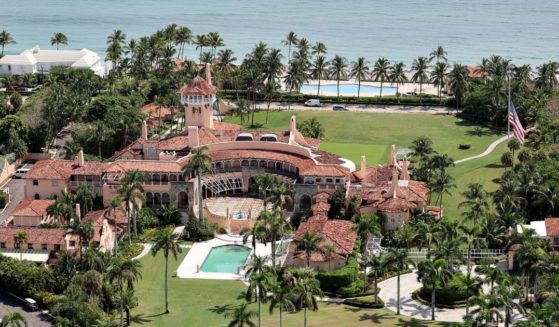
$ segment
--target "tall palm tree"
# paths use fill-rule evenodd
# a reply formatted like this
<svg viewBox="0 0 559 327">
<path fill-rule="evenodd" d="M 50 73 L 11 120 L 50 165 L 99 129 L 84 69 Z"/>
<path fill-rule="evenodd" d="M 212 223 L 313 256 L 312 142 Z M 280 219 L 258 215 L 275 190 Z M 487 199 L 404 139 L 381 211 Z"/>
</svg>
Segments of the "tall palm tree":
<svg viewBox="0 0 559 327">
<path fill-rule="evenodd" d="M 88 184 L 80 184 L 76 190 L 76 200 L 80 205 L 81 212 L 81 216 L 84 217 L 87 212 L 93 209 L 93 205 L 94 201 L 97 197 L 97 194 L 93 186 Z"/>
<path fill-rule="evenodd" d="M 265 271 L 254 273 L 250 275 L 248 288 L 244 298 L 248 301 L 255 298 L 258 304 L 258 326 L 261 326 L 261 311 L 262 303 L 267 301 L 268 297 L 267 295 L 271 284 L 270 275 Z"/>
<path fill-rule="evenodd" d="M 431 53 L 430 54 L 429 61 L 431 61 L 434 59 L 436 59 L 436 64 L 439 64 L 441 60 L 442 61 L 446 62 L 447 60 L 447 53 L 441 45 L 440 44 L 437 48 L 433 49 Z"/>
<path fill-rule="evenodd" d="M 121 44 L 115 41 L 109 44 L 106 51 L 106 56 L 105 60 L 108 61 L 112 62 L 112 66 L 113 70 L 118 68 L 118 64 L 120 60 L 123 53 L 123 50 Z"/>
<path fill-rule="evenodd" d="M 111 216 L 110 215 L 112 210 L 112 213 L 114 221 L 114 255 L 115 257 L 118 253 L 118 229 L 116 215 L 116 210 L 120 207 L 121 207 L 122 202 L 119 196 L 114 196 L 111 200 L 108 207 L 105 210 L 105 214 L 104 212 L 105 217 Z"/>
<path fill-rule="evenodd" d="M 317 97 L 321 96 L 320 95 L 321 80 L 325 73 L 328 66 L 328 61 L 327 61 L 325 56 L 321 55 L 318 55 L 315 59 L 311 66 L 311 77 L 318 80 Z"/>
<path fill-rule="evenodd" d="M 352 63 L 352 67 L 350 73 L 352 78 L 353 78 L 357 79 L 358 83 L 358 100 L 360 96 L 360 93 L 361 81 L 369 76 L 370 72 L 370 68 L 368 66 L 368 61 L 363 57 L 359 57 L 356 61 Z"/>
<path fill-rule="evenodd" d="M 264 208 L 267 208 L 269 194 L 279 182 L 276 176 L 272 174 L 260 174 L 253 177 L 254 181 L 254 185 L 258 187 L 259 194 L 264 202 Z"/>
<path fill-rule="evenodd" d="M 8 313 L 1 318 L 0 321 L 0 327 L 27 327 L 28 325 L 26 318 L 20 313 L 18 312 L 12 312 L 8 311 Z"/>
<path fill-rule="evenodd" d="M 443 203 L 443 196 L 446 194 L 451 196 L 450 189 L 456 187 L 456 184 L 454 183 L 454 179 L 448 172 L 444 171 L 439 171 L 434 175 L 432 181 L 428 184 L 430 184 L 430 192 L 437 194 L 438 192 L 438 199 L 435 203 L 439 203 L 439 208 L 442 209 Z"/>
<path fill-rule="evenodd" d="M 383 84 L 385 81 L 389 79 L 390 67 L 390 63 L 386 58 L 382 57 L 375 62 L 371 75 L 374 81 L 378 82 L 380 81 L 381 88 L 380 92 L 380 96 L 382 99 Z"/>
<path fill-rule="evenodd" d="M 203 34 L 199 35 L 197 35 L 195 36 L 193 41 L 192 41 L 196 46 L 196 50 L 200 50 L 199 57 L 201 58 L 202 56 L 203 48 L 207 46 L 209 46 L 209 41 L 207 36 Z"/>
<path fill-rule="evenodd" d="M 258 315 L 256 312 L 249 310 L 248 304 L 246 302 L 242 302 L 240 305 L 231 311 L 226 312 L 224 317 L 231 320 L 227 326 L 230 327 L 255 327 L 256 325 L 251 319 Z"/>
<path fill-rule="evenodd" d="M 458 289 L 466 294 L 466 316 L 470 315 L 469 314 L 470 304 L 469 300 L 471 296 L 475 296 L 479 294 L 482 288 L 483 282 L 481 278 L 477 276 L 458 274 L 456 278 L 458 282 Z"/>
<path fill-rule="evenodd" d="M 487 198 L 487 192 L 483 189 L 483 185 L 479 183 L 470 183 L 466 191 L 461 194 L 466 199 L 457 206 L 461 207 L 465 206 L 469 208 L 469 211 L 464 212 L 463 215 L 467 218 L 471 219 L 476 226 L 479 218 L 484 216 L 489 209 L 489 204 Z"/>
<path fill-rule="evenodd" d="M 494 294 L 480 294 L 480 295 L 473 297 L 469 299 L 470 305 L 471 306 L 476 308 L 469 312 L 475 317 L 474 320 L 481 326 L 496 326 L 498 321 L 504 319 L 503 315 L 500 311 L 500 302 Z"/>
<path fill-rule="evenodd" d="M 218 32 L 211 32 L 207 34 L 208 39 L 208 43 L 212 49 L 212 62 L 215 61 L 216 51 L 218 47 L 221 47 L 225 45 L 223 39 Z"/>
<path fill-rule="evenodd" d="M 57 33 L 54 33 L 50 40 L 51 45 L 55 45 L 56 43 L 56 49 L 58 50 L 60 44 L 65 45 L 69 44 L 68 43 L 68 39 L 66 35 L 60 32 L 55 32 Z"/>
<path fill-rule="evenodd" d="M 452 93 L 453 93 L 456 100 L 456 106 L 457 108 L 461 105 L 463 97 L 468 87 L 468 76 L 469 74 L 467 68 L 459 63 L 455 63 L 450 71 L 447 76 L 447 84 Z"/>
<path fill-rule="evenodd" d="M 179 58 L 184 59 L 184 49 L 186 44 L 190 44 L 192 42 L 192 38 L 193 38 L 192 32 L 188 27 L 184 26 L 181 26 L 177 28 L 175 38 L 174 40 L 177 45 L 179 45 L 179 50 L 178 54 Z"/>
<path fill-rule="evenodd" d="M 329 67 L 328 68 L 328 74 L 332 77 L 336 79 L 337 83 L 337 92 L 338 102 L 340 98 L 339 89 L 340 80 L 346 76 L 347 72 L 347 67 L 348 67 L 346 58 L 339 55 L 336 55 L 332 60 Z"/>
<path fill-rule="evenodd" d="M 400 97 L 399 86 L 404 84 L 404 83 L 408 81 L 408 79 L 404 72 L 405 64 L 402 62 L 397 62 L 391 67 L 389 78 L 391 82 L 396 84 L 396 89 L 397 87 L 396 93 L 398 100 L 398 104 L 400 100 Z"/>
<path fill-rule="evenodd" d="M 387 265 L 393 267 L 397 272 L 397 313 L 399 316 L 400 312 L 400 276 L 402 272 L 408 269 L 410 265 L 413 265 L 413 261 L 408 257 L 407 249 L 391 248 L 386 256 L 386 261 Z"/>
<path fill-rule="evenodd" d="M 508 285 L 500 284 L 497 288 L 495 293 L 499 302 L 505 313 L 504 318 L 505 327 L 509 327 L 512 322 L 512 315 L 514 309 L 523 314 L 525 314 L 524 308 L 518 301 L 518 299 L 522 294 L 521 288 L 517 287 L 514 285 Z"/>
<path fill-rule="evenodd" d="M 322 253 L 323 251 L 320 244 L 323 240 L 322 237 L 312 232 L 306 231 L 301 237 L 300 239 L 294 239 L 293 241 L 296 246 L 297 251 L 304 251 L 306 255 L 307 268 L 310 268 L 310 262 L 312 253 Z"/>
<path fill-rule="evenodd" d="M 547 62 L 549 63 L 545 63 L 538 67 L 537 68 L 536 76 L 535 80 L 535 87 L 550 92 L 559 85 L 559 80 L 558 82 L 557 76 L 559 73 L 559 63 L 551 61 Z"/>
<path fill-rule="evenodd" d="M 431 252 L 433 244 L 437 241 L 439 233 L 441 232 L 440 224 L 436 222 L 432 223 L 430 222 L 420 221 L 417 226 L 418 234 L 420 236 L 421 246 L 426 245 L 427 249 L 427 253 L 426 258 L 431 260 Z"/>
<path fill-rule="evenodd" d="M 102 155 L 102 144 L 110 138 L 111 138 L 114 133 L 114 131 L 107 126 L 104 122 L 97 121 L 93 123 L 91 130 L 91 134 L 90 141 L 96 141 L 98 148 L 98 154 L 99 158 L 103 158 Z"/>
<path fill-rule="evenodd" d="M 283 326 L 283 318 L 282 314 L 284 310 L 292 312 L 296 309 L 295 305 L 290 297 L 291 292 L 292 284 L 286 277 L 287 272 L 283 271 L 279 271 L 276 283 L 271 287 L 271 295 L 269 295 L 269 299 L 270 303 L 269 308 L 269 313 L 272 314 L 275 307 L 278 307 L 279 311 L 280 324 L 278 325 L 281 327 Z"/>
<path fill-rule="evenodd" d="M 379 235 L 381 231 L 379 220 L 375 215 L 357 214 L 352 219 L 355 224 L 352 229 L 356 232 L 360 239 L 361 243 L 361 253 L 364 265 L 364 280 L 366 280 L 366 276 L 367 266 L 368 261 L 366 257 L 367 245 L 368 240 L 371 235 Z"/>
<path fill-rule="evenodd" d="M 5 30 L 2 30 L 0 33 L 0 46 L 2 47 L 0 55 L 0 58 L 4 56 L 4 50 L 5 46 L 11 44 L 15 44 L 16 42 L 14 38 L 12 37 L 10 33 Z"/>
<path fill-rule="evenodd" d="M 120 320 L 120 326 L 124 325 L 124 319 L 123 315 L 124 307 L 124 295 L 123 297 L 124 289 L 124 283 L 126 283 L 128 289 L 133 289 L 135 283 L 141 276 L 141 264 L 138 260 L 125 259 L 120 256 L 112 257 L 111 262 L 107 270 L 107 277 L 112 282 L 116 280 L 118 283 L 118 287 L 120 295 L 120 306 L 119 310 Z"/>
<path fill-rule="evenodd" d="M 452 274 L 448 267 L 447 262 L 443 259 L 436 260 L 426 260 L 419 263 L 418 266 L 419 277 L 424 285 L 424 287 L 431 287 L 431 318 L 434 322 L 435 318 L 436 290 L 438 285 L 440 284 L 445 287 Z"/>
<path fill-rule="evenodd" d="M 375 303 L 378 303 L 378 278 L 381 277 L 386 270 L 386 265 L 385 258 L 382 254 L 376 253 L 372 253 L 365 259 L 369 262 L 367 264 L 370 268 L 370 274 L 373 278 L 374 288 L 374 295 Z"/>
<path fill-rule="evenodd" d="M 471 272 L 471 265 L 470 267 L 471 259 L 471 253 L 472 247 L 479 249 L 486 246 L 486 242 L 484 237 L 482 236 L 480 227 L 476 225 L 470 227 L 466 225 L 460 225 L 459 228 L 462 232 L 462 236 L 460 237 L 461 241 L 467 244 L 467 257 L 466 262 L 467 276 L 470 276 Z"/>
<path fill-rule="evenodd" d="M 317 296 L 321 296 L 322 294 L 319 281 L 314 278 L 314 273 L 311 271 L 303 270 L 296 282 L 295 286 L 293 289 L 293 294 L 295 294 L 295 302 L 298 309 L 304 308 L 304 327 L 308 326 L 307 325 L 307 309 L 311 309 L 313 311 L 318 311 L 318 302 L 316 298 Z"/>
<path fill-rule="evenodd" d="M 291 49 L 292 45 L 297 45 L 299 39 L 295 32 L 291 31 L 292 32 L 289 32 L 284 40 L 282 40 L 282 43 L 284 46 L 288 46 L 288 64 L 292 63 L 291 62 Z"/>
<path fill-rule="evenodd" d="M 283 238 L 283 234 L 287 224 L 286 220 L 283 217 L 283 209 L 279 208 L 275 208 L 272 212 L 266 211 L 261 212 L 260 218 L 263 222 L 264 230 L 270 241 L 271 245 L 271 255 L 273 266 L 277 265 L 276 264 L 276 242 Z"/>
<path fill-rule="evenodd" d="M 182 249 L 180 247 L 178 239 L 178 235 L 173 233 L 172 227 L 168 227 L 161 230 L 156 233 L 153 239 L 153 245 L 151 251 L 152 255 L 155 256 L 162 250 L 165 260 L 165 313 L 169 313 L 168 292 L 168 262 L 169 254 L 171 254 L 176 262 L 178 253 L 182 253 Z"/>
<path fill-rule="evenodd" d="M 22 256 L 23 250 L 22 245 L 27 241 L 28 237 L 27 233 L 24 231 L 19 231 L 21 232 L 17 232 L 13 237 L 13 240 L 15 247 L 19 249 L 20 255 L 20 261 L 24 260 L 22 258 Z"/>
<path fill-rule="evenodd" d="M 283 82 L 287 87 L 289 91 L 289 95 L 291 96 L 293 90 L 299 91 L 302 85 L 307 79 L 306 64 L 299 60 L 294 60 L 290 62 L 289 67 L 286 73 L 283 78 Z M 290 109 L 290 101 L 288 109 Z"/>
<path fill-rule="evenodd" d="M 111 44 L 115 42 L 122 45 L 125 43 L 126 35 L 123 31 L 119 29 L 115 29 L 107 38 L 107 45 Z"/>
<path fill-rule="evenodd" d="M 415 83 L 419 83 L 420 87 L 420 91 L 419 93 L 420 99 L 420 103 L 422 103 L 422 87 L 424 83 L 428 82 L 429 78 L 428 77 L 427 71 L 429 67 L 429 60 L 425 57 L 421 56 L 413 61 L 412 66 L 412 70 L 415 72 L 412 76 L 411 81 Z"/>
<path fill-rule="evenodd" d="M 226 50 L 220 50 L 218 53 L 217 58 L 219 69 L 221 73 L 225 73 L 229 71 L 233 65 L 233 64 L 237 59 L 234 55 L 234 54 L 233 50 L 229 49 L 224 49 Z"/>
<path fill-rule="evenodd" d="M 212 164 L 211 166 L 212 158 L 205 152 L 209 151 L 207 146 L 202 146 L 197 148 L 192 149 L 190 154 L 190 158 L 187 164 L 183 169 L 183 174 L 185 177 L 185 179 L 189 179 L 191 175 L 195 175 L 197 179 L 199 201 L 198 205 L 199 209 L 198 215 L 198 219 L 202 220 L 204 219 L 203 212 L 203 197 L 202 182 L 201 180 L 202 174 L 209 173 L 213 171 Z"/>
<path fill-rule="evenodd" d="M 323 55 L 327 53 L 327 48 L 325 44 L 321 42 L 316 42 L 315 45 L 312 46 L 312 50 L 311 53 L 316 56 L 318 56 Z"/>
<path fill-rule="evenodd" d="M 117 190 L 120 197 L 125 203 L 125 210 L 127 215 L 128 223 L 127 231 L 129 244 L 131 244 L 131 228 L 133 225 L 135 235 L 137 235 L 137 224 L 134 213 L 136 208 L 139 206 L 139 202 L 143 201 L 144 197 L 143 192 L 143 187 L 144 175 L 137 170 L 130 170 L 126 172 L 121 180 L 121 184 Z"/>
<path fill-rule="evenodd" d="M 439 98 L 440 103 L 442 98 L 442 94 L 441 90 L 445 85 L 446 78 L 448 66 L 446 62 L 438 62 L 435 66 L 433 71 L 432 71 L 430 75 L 431 79 L 431 83 L 433 83 L 436 87 L 437 85 L 437 94 Z"/>
<path fill-rule="evenodd" d="M 253 259 L 257 257 L 256 254 L 256 249 L 258 240 L 264 244 L 266 243 L 266 229 L 262 221 L 256 221 L 252 228 L 243 228 L 239 234 L 243 236 L 242 240 L 243 244 L 247 243 L 249 238 L 251 238 L 251 242 L 253 250 Z"/>
</svg>

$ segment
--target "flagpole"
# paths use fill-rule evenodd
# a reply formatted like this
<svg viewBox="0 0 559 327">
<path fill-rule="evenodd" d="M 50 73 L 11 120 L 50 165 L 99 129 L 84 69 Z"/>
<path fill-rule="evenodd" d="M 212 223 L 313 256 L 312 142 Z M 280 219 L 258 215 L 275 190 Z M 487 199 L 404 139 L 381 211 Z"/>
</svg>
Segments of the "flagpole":
<svg viewBox="0 0 559 327">
<path fill-rule="evenodd" d="M 507 125 L 507 138 L 511 137 L 510 136 L 510 121 L 509 116 L 510 118 L 511 100 L 511 92 L 510 79 L 510 75 L 509 77 L 507 73 L 508 87 L 508 106 Z"/>
</svg>

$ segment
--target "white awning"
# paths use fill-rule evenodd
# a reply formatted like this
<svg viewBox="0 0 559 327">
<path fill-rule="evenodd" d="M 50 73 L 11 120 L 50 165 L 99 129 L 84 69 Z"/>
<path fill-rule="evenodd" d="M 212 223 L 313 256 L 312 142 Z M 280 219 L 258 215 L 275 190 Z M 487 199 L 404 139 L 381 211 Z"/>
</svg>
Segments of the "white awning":
<svg viewBox="0 0 559 327">
<path fill-rule="evenodd" d="M 0 254 L 4 256 L 12 258 L 18 260 L 20 259 L 20 255 L 23 260 L 40 263 L 45 263 L 48 261 L 49 257 L 49 252 L 47 251 L 25 251 L 22 253 L 14 251 L 1 251 Z"/>
</svg>

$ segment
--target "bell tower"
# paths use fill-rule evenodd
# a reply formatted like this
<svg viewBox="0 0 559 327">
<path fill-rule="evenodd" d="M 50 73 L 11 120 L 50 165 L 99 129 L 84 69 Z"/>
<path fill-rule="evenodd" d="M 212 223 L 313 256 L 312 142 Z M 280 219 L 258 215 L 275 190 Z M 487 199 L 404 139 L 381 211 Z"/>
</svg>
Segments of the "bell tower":
<svg viewBox="0 0 559 327">
<path fill-rule="evenodd" d="M 217 87 L 212 85 L 211 76 L 211 68 L 210 64 L 206 64 L 205 69 L 205 78 L 198 76 L 193 79 L 189 84 L 182 87 L 180 91 L 181 95 L 181 102 L 185 108 L 185 126 L 191 126 L 204 127 L 213 129 L 213 105 L 216 100 Z"/>
</svg>

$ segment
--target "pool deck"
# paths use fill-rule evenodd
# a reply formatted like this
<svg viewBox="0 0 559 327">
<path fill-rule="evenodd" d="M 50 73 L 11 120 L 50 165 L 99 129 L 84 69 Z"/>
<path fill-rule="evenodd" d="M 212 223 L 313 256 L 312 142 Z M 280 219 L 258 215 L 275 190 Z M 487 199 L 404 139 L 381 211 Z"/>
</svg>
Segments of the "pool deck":
<svg viewBox="0 0 559 327">
<path fill-rule="evenodd" d="M 243 245 L 249 248 L 252 248 L 250 238 L 246 245 L 242 241 L 242 236 L 224 235 L 219 235 L 215 238 L 204 242 L 193 243 L 192 247 L 177 270 L 177 277 L 182 278 L 208 279 L 231 280 L 243 280 L 245 276 L 245 271 L 243 270 L 238 273 L 211 273 L 199 271 L 204 261 L 211 250 L 214 247 L 226 245 Z M 269 256 L 271 252 L 271 244 L 264 245 L 260 243 L 257 243 L 256 250 L 256 256 Z M 249 262 L 254 251 L 249 256 Z"/>
<path fill-rule="evenodd" d="M 408 82 L 399 86 L 399 92 L 402 94 L 409 92 L 419 93 L 420 84 Z M 437 95 L 437 88 L 432 84 L 422 84 L 422 92 L 425 94 Z M 395 91 L 391 92 L 390 88 L 396 88 L 395 84 L 388 82 L 383 82 L 383 88 L 387 88 L 383 91 L 383 95 L 395 95 Z M 361 81 L 361 86 L 369 86 L 380 87 L 380 82 Z M 321 87 L 329 85 L 337 86 L 337 81 L 333 80 L 321 80 Z M 357 80 L 353 79 L 339 81 L 341 86 L 351 84 L 357 84 Z M 366 97 L 380 96 L 378 92 L 371 93 L 361 90 L 361 96 Z M 320 94 L 322 96 L 337 96 L 337 92 L 326 92 L 321 89 Z M 318 80 L 309 80 L 304 84 L 318 85 Z M 316 90 L 312 91 L 301 91 L 301 93 L 311 95 L 316 95 Z M 340 95 L 347 96 L 357 96 L 357 91 L 354 93 L 340 93 Z"/>
</svg>

